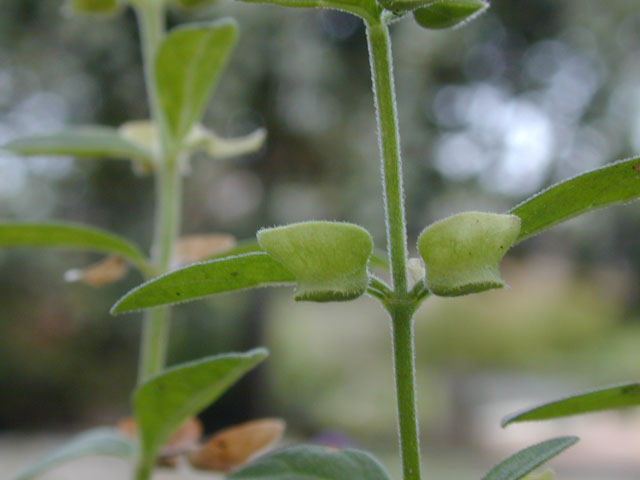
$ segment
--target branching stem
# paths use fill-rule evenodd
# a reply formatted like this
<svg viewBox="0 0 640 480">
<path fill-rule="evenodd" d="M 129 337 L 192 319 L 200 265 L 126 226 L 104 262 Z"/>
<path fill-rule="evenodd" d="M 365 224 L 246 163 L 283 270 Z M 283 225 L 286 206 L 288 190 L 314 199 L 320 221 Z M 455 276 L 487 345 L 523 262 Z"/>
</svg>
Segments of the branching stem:
<svg viewBox="0 0 640 480">
<path fill-rule="evenodd" d="M 367 34 L 377 117 L 382 166 L 387 240 L 393 284 L 393 290 L 383 304 L 391 315 L 400 443 L 404 480 L 420 480 L 420 459 L 415 378 L 415 368 L 413 330 L 413 314 L 419 303 L 417 299 L 407 291 L 407 243 L 400 149 L 390 39 L 387 25 L 382 20 L 367 23 Z"/>
</svg>

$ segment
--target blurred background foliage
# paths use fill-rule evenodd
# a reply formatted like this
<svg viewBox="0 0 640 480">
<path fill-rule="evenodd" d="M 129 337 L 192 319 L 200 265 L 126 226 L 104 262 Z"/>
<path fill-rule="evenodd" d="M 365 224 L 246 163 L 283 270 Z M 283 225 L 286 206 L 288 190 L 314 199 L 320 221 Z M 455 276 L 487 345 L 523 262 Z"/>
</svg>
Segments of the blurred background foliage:
<svg viewBox="0 0 640 480">
<path fill-rule="evenodd" d="M 466 27 L 449 32 L 427 32 L 408 19 L 392 26 L 411 246 L 426 224 L 461 210 L 503 211 L 548 184 L 640 151 L 640 14 L 635 1 L 553 0 L 493 0 L 490 12 Z M 196 157 L 185 180 L 184 233 L 222 231 L 250 239 L 259 227 L 311 219 L 334 219 L 358 222 L 371 231 L 379 247 L 385 247 L 374 118 L 363 25 L 354 17 L 333 11 L 298 11 L 223 1 L 193 16 L 172 12 L 170 24 L 233 15 L 241 26 L 240 42 L 210 106 L 205 123 L 226 136 L 240 135 L 262 125 L 270 131 L 267 145 L 260 153 L 224 163 Z M 587 215 L 524 243 L 509 255 L 503 270 L 511 289 L 462 299 L 432 299 L 418 312 L 416 333 L 420 383 L 420 411 L 425 437 L 444 445 L 473 442 L 473 418 L 481 404 L 508 395 L 521 398 L 554 396 L 560 381 L 564 392 L 638 377 L 640 248 L 637 236 L 640 208 L 633 205 Z M 370 448 L 383 444 L 395 447 L 393 394 L 387 320 L 370 299 L 335 305 L 295 304 L 288 292 L 267 291 L 225 296 L 176 309 L 170 358 L 174 363 L 218 352 L 267 345 L 273 358 L 204 415 L 209 430 L 261 414 L 280 415 L 290 420 L 292 432 L 308 437 L 330 431 Z M 109 317 L 108 309 L 120 295 L 141 281 L 136 275 L 100 291 L 63 281 L 64 271 L 96 261 L 90 254 L 17 249 L 0 251 L 0 430 L 76 429 L 80 425 L 111 423 L 128 412 L 128 393 L 134 384 L 140 324 L 136 316 Z M 66 124 L 121 124 L 147 115 L 135 20 L 131 12 L 103 21 L 65 15 L 58 0 L 3 0 L 0 4 L 0 143 L 30 133 L 54 131 Z M 0 219 L 32 221 L 51 219 L 82 222 L 109 229 L 149 246 L 153 206 L 153 186 L 149 178 L 136 176 L 127 162 L 79 161 L 66 158 L 20 158 L 3 152 L 0 156 Z"/>
</svg>

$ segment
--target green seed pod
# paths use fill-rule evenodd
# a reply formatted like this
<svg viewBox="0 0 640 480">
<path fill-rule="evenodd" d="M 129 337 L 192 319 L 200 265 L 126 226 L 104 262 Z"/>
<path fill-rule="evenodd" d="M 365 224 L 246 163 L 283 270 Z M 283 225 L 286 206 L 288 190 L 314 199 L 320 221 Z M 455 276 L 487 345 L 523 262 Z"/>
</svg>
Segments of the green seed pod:
<svg viewBox="0 0 640 480">
<path fill-rule="evenodd" d="M 418 238 L 418 248 L 425 264 L 425 280 L 428 287 L 436 296 L 457 296 L 480 292 L 491 289 L 505 287 L 499 273 L 499 263 L 507 251 L 515 242 L 519 234 L 521 221 L 518 216 L 470 212 L 456 215 L 437 222 L 427 227 Z"/>
<path fill-rule="evenodd" d="M 445 29 L 458 26 L 478 16 L 487 9 L 489 5 L 486 0 L 436 0 L 429 5 L 414 11 L 414 17 L 417 23 L 424 28 L 431 29 Z"/>
<path fill-rule="evenodd" d="M 320 221 L 299 223 L 286 226 L 260 230 L 257 235 L 260 246 L 271 256 L 285 267 L 296 277 L 297 284 L 295 299 L 299 301 L 312 301 L 321 302 L 350 300 L 361 296 L 365 291 L 368 284 L 367 263 L 373 249 L 373 243 L 370 234 L 359 226 L 346 223 Z"/>
<path fill-rule="evenodd" d="M 75 13 L 86 14 L 109 14 L 116 13 L 121 7 L 119 0 L 67 0 L 65 5 L 67 9 Z"/>
</svg>

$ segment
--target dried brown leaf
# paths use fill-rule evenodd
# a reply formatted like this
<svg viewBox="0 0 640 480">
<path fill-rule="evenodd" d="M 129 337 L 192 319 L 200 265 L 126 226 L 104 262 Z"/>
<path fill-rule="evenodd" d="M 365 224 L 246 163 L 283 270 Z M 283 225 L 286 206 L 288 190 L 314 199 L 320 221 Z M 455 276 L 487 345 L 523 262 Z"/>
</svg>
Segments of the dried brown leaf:
<svg viewBox="0 0 640 480">
<path fill-rule="evenodd" d="M 99 262 L 82 269 L 75 269 L 69 270 L 64 274 L 65 281 L 72 282 L 80 281 L 93 287 L 99 287 L 113 283 L 119 280 L 125 276 L 129 268 L 128 263 L 123 258 L 116 256 L 110 256 Z"/>
<path fill-rule="evenodd" d="M 214 233 L 210 234 L 202 234 L 185 236 L 179 239 L 174 250 L 174 259 L 175 267 L 186 265 L 199 261 L 211 256 L 224 252 L 233 248 L 236 244 L 235 238 L 231 235 L 223 233 Z"/>
<path fill-rule="evenodd" d="M 285 422 L 279 419 L 261 419 L 248 422 L 222 430 L 216 434 L 198 449 L 190 453 L 188 457 L 192 467 L 220 472 L 227 472 L 235 469 L 243 465 L 253 457 L 278 442 L 282 436 L 285 428 Z"/>
</svg>

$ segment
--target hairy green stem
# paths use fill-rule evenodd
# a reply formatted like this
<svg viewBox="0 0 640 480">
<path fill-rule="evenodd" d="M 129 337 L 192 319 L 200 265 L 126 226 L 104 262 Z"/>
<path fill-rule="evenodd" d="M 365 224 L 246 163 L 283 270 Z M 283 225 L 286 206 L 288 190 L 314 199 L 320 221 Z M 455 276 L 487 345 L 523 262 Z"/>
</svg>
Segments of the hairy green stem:
<svg viewBox="0 0 640 480">
<path fill-rule="evenodd" d="M 417 401 L 415 385 L 415 360 L 413 336 L 413 306 L 398 306 L 390 309 L 392 320 L 394 363 L 394 369 L 396 380 L 397 405 L 400 436 L 400 443 L 404 480 L 420 480 L 420 463 L 419 430 L 417 418 Z"/>
<path fill-rule="evenodd" d="M 392 62 L 390 40 L 387 26 L 381 23 L 368 23 L 367 28 L 367 34 L 379 133 L 379 140 L 382 157 L 383 182 L 387 235 L 387 242 L 389 251 L 394 291 L 400 295 L 407 293 L 406 255 L 407 248 L 403 190 L 402 184 L 401 163 L 395 94 L 392 70 Z"/>
<path fill-rule="evenodd" d="M 158 274 L 168 271 L 171 261 L 171 255 L 179 230 L 181 204 L 181 189 L 179 168 L 176 158 L 167 152 L 163 122 L 161 118 L 154 71 L 156 52 L 165 34 L 165 5 L 161 2 L 149 2 L 138 6 L 137 10 L 142 48 L 148 99 L 153 122 L 157 129 L 161 139 L 155 159 L 156 205 L 152 251 L 153 262 Z M 170 327 L 169 313 L 167 308 L 157 308 L 145 312 L 139 364 L 138 381 L 142 381 L 161 372 L 164 367 Z"/>
<path fill-rule="evenodd" d="M 415 378 L 415 367 L 413 333 L 413 314 L 419 302 L 407 292 L 407 241 L 397 114 L 392 68 L 392 59 L 390 39 L 387 25 L 380 21 L 367 23 L 367 34 L 376 108 L 382 164 L 386 228 L 393 284 L 393 291 L 383 303 L 390 314 L 392 323 L 394 360 L 400 444 L 404 480 L 420 480 L 420 459 Z"/>
</svg>

